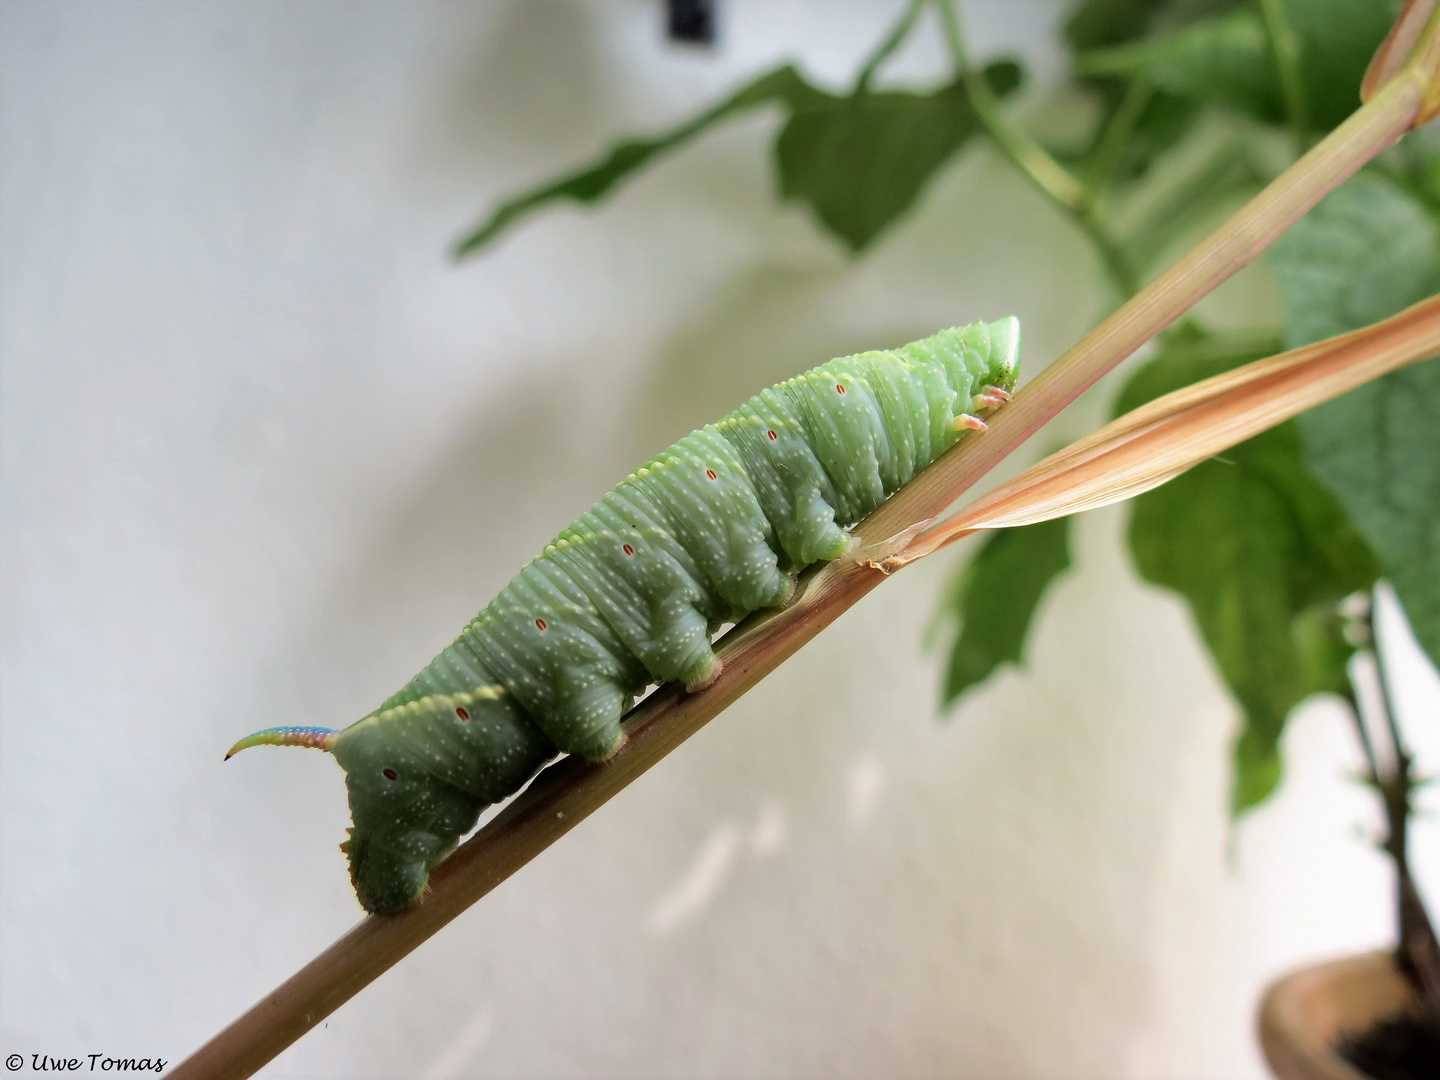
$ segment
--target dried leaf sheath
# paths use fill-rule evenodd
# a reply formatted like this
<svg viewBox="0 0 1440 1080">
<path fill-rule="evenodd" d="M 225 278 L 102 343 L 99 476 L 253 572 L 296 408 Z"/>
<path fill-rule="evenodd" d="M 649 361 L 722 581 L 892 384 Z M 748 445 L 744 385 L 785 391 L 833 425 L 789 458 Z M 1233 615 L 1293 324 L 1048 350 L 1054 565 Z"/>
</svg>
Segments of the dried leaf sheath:
<svg viewBox="0 0 1440 1080">
<path fill-rule="evenodd" d="M 892 556 L 888 568 L 908 563 L 978 529 L 1011 527 L 1044 521 L 1121 501 L 1152 489 L 1206 459 L 1313 406 L 1336 397 L 1387 372 L 1440 352 L 1440 299 L 1425 300 L 1383 323 L 1250 364 L 1150 402 L 1041 462 L 954 515 L 921 531 L 914 540 Z"/>
</svg>

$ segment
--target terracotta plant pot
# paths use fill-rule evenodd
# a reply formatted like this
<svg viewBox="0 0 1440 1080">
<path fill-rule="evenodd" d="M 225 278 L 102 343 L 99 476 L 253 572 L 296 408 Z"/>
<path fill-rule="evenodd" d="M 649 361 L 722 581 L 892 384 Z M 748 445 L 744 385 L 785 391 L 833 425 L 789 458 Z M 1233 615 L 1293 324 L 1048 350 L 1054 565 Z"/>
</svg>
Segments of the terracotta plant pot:
<svg viewBox="0 0 1440 1080">
<path fill-rule="evenodd" d="M 1342 1037 L 1359 1035 L 1387 1018 L 1419 1010 L 1419 995 L 1387 953 L 1377 953 L 1345 958 L 1294 972 L 1271 984 L 1262 1002 L 1258 1020 L 1260 1042 L 1270 1068 L 1279 1080 L 1370 1080 L 1340 1056 L 1332 1049 Z"/>
</svg>

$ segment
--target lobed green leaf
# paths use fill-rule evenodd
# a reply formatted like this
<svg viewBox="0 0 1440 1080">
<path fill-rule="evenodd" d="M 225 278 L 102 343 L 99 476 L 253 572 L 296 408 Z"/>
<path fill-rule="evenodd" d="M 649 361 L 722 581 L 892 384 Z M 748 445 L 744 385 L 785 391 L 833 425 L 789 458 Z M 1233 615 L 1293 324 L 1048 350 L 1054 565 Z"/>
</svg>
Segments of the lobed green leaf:
<svg viewBox="0 0 1440 1080">
<path fill-rule="evenodd" d="M 1301 424 L 1306 460 L 1315 474 L 1345 505 L 1357 527 L 1375 550 L 1418 639 L 1433 661 L 1440 666 L 1440 358 L 1433 358 L 1381 378 L 1303 416 Z"/>
<path fill-rule="evenodd" d="M 860 250 L 910 206 L 930 177 L 980 126 L 959 81 L 927 94 L 894 91 L 872 92 L 861 86 L 852 95 L 832 95 L 809 84 L 793 65 L 786 64 L 753 80 L 721 102 L 661 135 L 618 142 L 600 161 L 504 201 L 453 248 L 456 259 L 472 255 L 531 212 L 556 201 L 595 202 L 662 153 L 678 147 L 719 122 L 764 105 L 779 104 L 791 113 L 777 140 L 775 152 L 782 196 L 808 202 L 821 222 L 854 250 Z M 1016 63 L 1002 60 L 986 68 L 984 76 L 998 95 L 1012 92 L 1022 80 Z"/>
</svg>

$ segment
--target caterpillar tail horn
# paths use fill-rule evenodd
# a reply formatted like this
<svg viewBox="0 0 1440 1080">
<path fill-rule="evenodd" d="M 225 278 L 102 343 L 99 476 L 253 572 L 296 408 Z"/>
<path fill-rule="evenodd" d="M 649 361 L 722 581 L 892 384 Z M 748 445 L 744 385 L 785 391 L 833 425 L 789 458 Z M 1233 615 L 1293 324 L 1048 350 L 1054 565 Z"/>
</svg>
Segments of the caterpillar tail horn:
<svg viewBox="0 0 1440 1080">
<path fill-rule="evenodd" d="M 255 733 L 234 744 L 225 755 L 225 761 L 242 750 L 259 745 L 298 746 L 314 748 L 330 753 L 340 732 L 336 730 L 316 727 L 296 726 L 270 728 Z"/>
</svg>

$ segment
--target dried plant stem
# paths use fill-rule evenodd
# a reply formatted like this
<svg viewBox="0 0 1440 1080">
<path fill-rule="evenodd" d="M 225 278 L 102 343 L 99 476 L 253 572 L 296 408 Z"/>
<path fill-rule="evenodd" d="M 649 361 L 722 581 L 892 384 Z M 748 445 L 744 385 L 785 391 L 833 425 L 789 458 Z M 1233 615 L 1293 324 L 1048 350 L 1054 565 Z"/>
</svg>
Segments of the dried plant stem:
<svg viewBox="0 0 1440 1080">
<path fill-rule="evenodd" d="M 1255 362 L 1171 393 L 1129 413 L 1034 466 L 952 516 L 924 528 L 886 554 L 884 568 L 895 570 L 977 530 L 1033 524 L 1115 503 L 1153 489 L 1208 458 L 1290 418 L 1399 367 L 1440 354 L 1440 297 L 1433 297 L 1375 325 Z"/>
<path fill-rule="evenodd" d="M 1396 904 L 1398 931 L 1396 961 L 1418 987 L 1429 1025 L 1440 1035 L 1440 944 L 1410 867 L 1407 848 L 1408 826 L 1413 810 L 1413 793 L 1420 783 L 1413 770 L 1414 761 L 1401 732 L 1391 690 L 1388 667 L 1376 629 L 1377 594 L 1372 594 L 1358 623 L 1362 654 L 1369 655 L 1377 685 L 1376 704 L 1381 722 L 1372 734 L 1361 706 L 1358 687 L 1353 687 L 1347 697 L 1369 770 L 1364 779 L 1381 797 L 1387 829 L 1379 844 L 1392 861 L 1396 876 Z M 1385 752 L 1377 754 L 1376 740 Z"/>
<path fill-rule="evenodd" d="M 1281 0 L 1258 0 L 1279 77 L 1288 118 L 1291 124 L 1296 156 L 1304 153 L 1308 139 L 1308 113 L 1300 65 L 1298 42 Z"/>
<path fill-rule="evenodd" d="M 798 602 L 785 610 L 747 619 L 719 644 L 724 673 L 705 691 L 691 695 L 665 687 L 637 706 L 627 726 L 631 739 L 615 758 L 599 767 L 568 759 L 555 763 L 435 872 L 428 894 L 413 908 L 397 916 L 367 918 L 174 1070 L 176 1080 L 234 1080 L 251 1075 L 326 1016 L 612 797 L 739 697 L 883 580 L 886 574 L 867 561 L 851 559 L 810 576 Z M 963 440 L 856 529 L 863 545 L 920 529 L 1091 385 L 1262 251 L 1280 233 L 1350 174 L 1409 129 L 1424 105 L 1430 71 L 1412 63 L 1355 114 L 1187 256 L 1164 273 L 1030 383 L 999 413 L 983 437 Z"/>
</svg>

